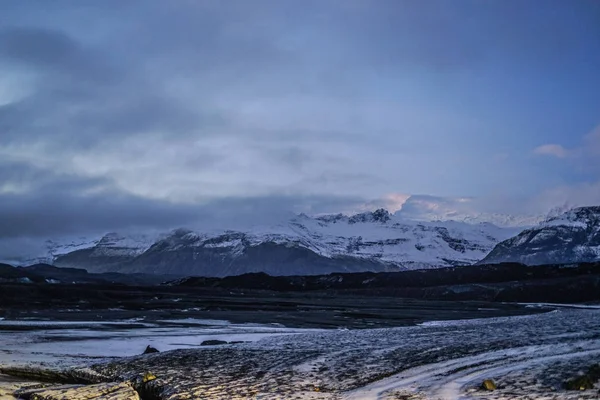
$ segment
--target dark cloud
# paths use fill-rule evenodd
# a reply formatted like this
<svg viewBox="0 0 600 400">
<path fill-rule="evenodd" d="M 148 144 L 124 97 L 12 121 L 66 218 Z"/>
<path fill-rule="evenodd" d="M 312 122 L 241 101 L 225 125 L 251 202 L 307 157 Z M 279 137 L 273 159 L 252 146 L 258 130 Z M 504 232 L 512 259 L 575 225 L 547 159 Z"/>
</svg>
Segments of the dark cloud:
<svg viewBox="0 0 600 400">
<path fill-rule="evenodd" d="M 75 175 L 65 174 L 58 174 L 48 169 L 37 167 L 32 164 L 21 162 L 5 160 L 0 161 L 0 186 L 13 187 L 18 188 L 13 192 L 29 192 L 38 193 L 46 195 L 54 191 L 69 194 L 78 194 L 90 190 L 98 189 L 107 186 L 110 182 L 109 178 L 93 177 L 83 177 Z"/>
<path fill-rule="evenodd" d="M 0 59 L 7 59 L 19 66 L 28 67 L 39 76 L 30 94 L 22 99 L 0 107 L 0 131 L 5 140 L 21 142 L 42 141 L 53 147 L 87 147 L 108 139 L 123 139 L 130 136 L 143 134 L 147 136 L 189 134 L 202 127 L 219 125 L 223 122 L 216 113 L 189 107 L 180 100 L 167 94 L 161 81 L 153 82 L 126 66 L 114 61 L 108 49 L 87 48 L 64 32 L 49 29 L 29 28 L 9 28 L 0 31 Z"/>
<path fill-rule="evenodd" d="M 231 229 L 252 225 L 266 225 L 279 222 L 292 215 L 291 210 L 311 213 L 332 212 L 354 207 L 360 203 L 359 199 L 321 196 L 275 196 L 248 198 L 224 198 L 204 204 L 197 205 L 177 204 L 135 196 L 116 191 L 105 190 L 101 193 L 91 193 L 86 195 L 76 194 L 68 188 L 64 193 L 57 190 L 47 191 L 37 191 L 33 194 L 0 194 L 0 218 L 3 222 L 0 228 L 0 238 L 27 237 L 54 238 L 69 235 L 80 235 L 113 232 L 156 230 L 167 230 L 179 227 L 204 229 L 208 228 Z"/>
<path fill-rule="evenodd" d="M 49 236 L 82 232 L 95 232 L 120 228 L 125 229 L 136 227 L 164 227 L 185 222 L 193 215 L 192 207 L 183 207 L 163 202 L 141 198 L 119 191 L 109 179 L 84 177 L 66 174 L 59 174 L 30 165 L 16 162 L 1 162 L 0 167 L 0 189 L 5 189 L 0 191 L 0 218 L 3 222 L 0 232 L 0 237 L 31 236 Z"/>
<path fill-rule="evenodd" d="M 14 61 L 31 65 L 37 67 L 62 69 L 64 66 L 70 70 L 77 70 L 76 65 L 81 62 L 85 63 L 85 59 L 81 58 L 82 49 L 65 33 L 47 29 L 14 27 L 0 30 L 0 56 L 12 59 Z"/>
<path fill-rule="evenodd" d="M 57 237 L 76 234 L 95 234 L 108 232 L 152 229 L 166 230 L 179 227 L 219 228 L 238 227 L 246 225 L 276 223 L 291 215 L 291 211 L 304 212 L 330 212 L 360 204 L 361 198 L 326 196 L 283 196 L 279 195 L 258 197 L 225 197 L 200 204 L 184 204 L 146 198 L 129 194 L 117 188 L 111 180 L 104 178 L 91 178 L 57 173 L 18 162 L 1 162 L 0 170 L 0 239 L 19 237 Z"/>
<path fill-rule="evenodd" d="M 0 237 L 36 236 L 43 237 L 60 237 L 61 235 L 95 233 L 106 231 L 136 229 L 164 229 L 179 224 L 185 224 L 193 213 L 184 207 L 172 205 L 124 194 L 106 192 L 101 194 L 77 195 L 53 191 L 49 193 L 39 192 L 33 196 L 15 195 L 4 195 L 0 197 L 1 216 L 3 221 Z"/>
</svg>

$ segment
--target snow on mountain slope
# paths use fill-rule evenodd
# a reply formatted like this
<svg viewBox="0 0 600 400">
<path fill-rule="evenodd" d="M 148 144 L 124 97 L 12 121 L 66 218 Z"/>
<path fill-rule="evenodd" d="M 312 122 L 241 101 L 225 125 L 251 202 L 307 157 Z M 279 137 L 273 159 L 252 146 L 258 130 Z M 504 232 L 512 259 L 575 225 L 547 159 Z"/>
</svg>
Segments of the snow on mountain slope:
<svg viewBox="0 0 600 400">
<path fill-rule="evenodd" d="M 355 216 L 338 218 L 333 220 L 301 218 L 290 225 L 297 235 L 312 243 L 319 253 L 330 256 L 349 255 L 360 258 L 373 258 L 399 265 L 440 266 L 440 264 L 465 264 L 474 262 L 481 254 L 486 254 L 497 241 L 516 231 L 512 229 L 502 229 L 490 224 L 469 224 L 451 221 L 441 222 L 420 222 L 404 220 L 377 211 L 373 213 L 359 214 Z"/>
<path fill-rule="evenodd" d="M 471 224 L 450 221 L 440 222 L 422 222 L 405 220 L 382 210 L 352 216 L 332 215 L 314 218 L 301 215 L 275 225 L 259 226 L 241 230 L 197 229 L 178 229 L 149 241 L 147 237 L 136 238 L 131 236 L 107 235 L 90 247 L 57 256 L 54 261 L 59 266 L 78 267 L 97 272 L 115 271 L 128 272 L 148 272 L 162 274 L 218 276 L 260 271 L 278 275 L 307 274 L 356 271 L 379 271 L 439 267 L 461 264 L 471 264 L 482 258 L 499 242 L 517 233 L 515 229 L 500 228 L 489 223 Z"/>
<path fill-rule="evenodd" d="M 46 240 L 38 240 L 31 238 L 25 238 L 5 239 L 0 242 L 0 261 L 14 265 L 30 265 L 40 263 L 51 263 L 57 256 L 79 250 L 88 248 L 97 244 L 101 237 L 91 236 L 93 237 L 63 237 Z"/>
<path fill-rule="evenodd" d="M 126 234 L 108 233 L 104 235 L 96 235 L 77 237 L 68 237 L 56 238 L 44 241 L 42 243 L 26 244 L 27 249 L 24 255 L 10 255 L 4 256 L 3 262 L 15 265 L 21 265 L 25 266 L 40 263 L 46 263 L 51 264 L 59 257 L 72 253 L 93 249 L 96 256 L 135 256 L 141 254 L 151 246 L 161 235 L 157 233 L 149 234 Z M 4 245 L 9 247 L 12 243 L 8 242 Z"/>
<path fill-rule="evenodd" d="M 95 254 L 106 256 L 136 256 L 142 253 L 151 247 L 154 242 L 164 235 L 160 234 L 129 234 L 125 235 L 112 232 L 105 235 L 95 244 Z"/>
<path fill-rule="evenodd" d="M 498 244 L 488 256 L 483 259 L 481 263 L 518 262 L 533 265 L 537 264 L 586 262 L 600 260 L 600 207 L 579 207 L 549 218 L 533 228 L 524 231 L 516 236 Z"/>
</svg>

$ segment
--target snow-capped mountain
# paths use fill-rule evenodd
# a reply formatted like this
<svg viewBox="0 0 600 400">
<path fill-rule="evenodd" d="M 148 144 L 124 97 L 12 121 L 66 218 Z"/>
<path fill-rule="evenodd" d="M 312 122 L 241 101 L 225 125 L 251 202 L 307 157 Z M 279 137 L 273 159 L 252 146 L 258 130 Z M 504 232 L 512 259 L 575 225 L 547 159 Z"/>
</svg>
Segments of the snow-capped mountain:
<svg viewBox="0 0 600 400">
<path fill-rule="evenodd" d="M 555 264 L 596 261 L 600 260 L 600 206 L 575 208 L 559 215 L 551 216 L 543 222 L 534 228 L 528 229 L 516 236 L 498 244 L 488 256 L 483 259 L 480 263 L 518 262 L 530 265 Z"/>
<path fill-rule="evenodd" d="M 482 258 L 499 242 L 517 233 L 516 229 L 500 228 L 489 223 L 471 224 L 453 221 L 437 222 L 411 221 L 381 210 L 348 216 L 340 214 L 315 217 L 300 215 L 275 225 L 234 230 L 202 229 L 178 229 L 163 235 L 131 236 L 108 234 L 87 246 L 79 247 L 73 251 L 54 253 L 53 262 L 59 266 L 84 268 L 92 272 L 153 273 L 186 276 L 192 275 L 213 276 L 233 275 L 249 272 L 264 272 L 274 275 L 320 274 L 333 272 L 384 271 L 441 267 L 460 264 L 471 264 Z"/>
<path fill-rule="evenodd" d="M 102 236 L 68 236 L 44 240 L 45 239 L 25 238 L 4 239 L 0 241 L 0 262 L 15 265 L 23 266 L 44 263 L 51 263 L 57 256 L 81 249 L 83 249 L 95 246 Z"/>
<path fill-rule="evenodd" d="M 157 233 L 151 234 L 120 234 L 112 232 L 104 235 L 98 235 L 74 237 L 65 237 L 46 240 L 41 243 L 33 243 L 28 246 L 25 255 L 15 256 L 8 255 L 3 257 L 2 262 L 17 265 L 31 265 L 41 263 L 51 264 L 58 258 L 71 254 L 89 253 L 96 257 L 104 256 L 111 257 L 132 257 L 141 254 L 151 246 L 161 235 Z"/>
</svg>

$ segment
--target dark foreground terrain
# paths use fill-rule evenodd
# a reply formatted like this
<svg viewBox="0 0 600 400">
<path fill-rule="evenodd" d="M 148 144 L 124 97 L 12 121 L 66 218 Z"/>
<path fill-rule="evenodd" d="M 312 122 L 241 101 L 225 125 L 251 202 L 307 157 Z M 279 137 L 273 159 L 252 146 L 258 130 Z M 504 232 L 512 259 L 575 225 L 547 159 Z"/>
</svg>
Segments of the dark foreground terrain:
<svg viewBox="0 0 600 400">
<path fill-rule="evenodd" d="M 157 282 L 157 277 L 88 274 L 80 270 L 64 270 L 45 265 L 19 269 L 10 266 L 0 267 L 0 399 L 67 399 L 109 400 L 260 399 L 451 400 L 461 399 L 597 399 L 599 394 L 595 372 L 600 358 L 600 315 L 596 305 L 600 298 L 600 264 L 528 267 L 516 263 L 394 273 L 369 273 L 274 277 L 259 273 L 225 278 L 190 278 Z M 480 389 L 484 380 L 493 379 L 496 389 L 490 392 Z M 161 352 L 140 356 L 147 344 L 154 344 Z"/>
<path fill-rule="evenodd" d="M 51 368 L 47 365 L 0 365 L 0 398 L 4 390 L 7 399 L 20 398 L 38 400 L 72 399 L 120 400 L 259 399 L 265 400 L 292 399 L 371 400 L 546 399 L 591 400 L 599 397 L 597 369 L 600 355 L 600 310 L 563 308 L 541 314 L 462 321 L 432 322 L 417 326 L 376 329 L 344 330 L 322 330 L 270 335 L 256 341 L 233 342 L 106 360 L 91 360 L 73 367 Z M 72 331 L 63 344 L 74 346 L 77 340 Z M 493 382 L 492 390 L 482 389 L 482 383 Z M 3 383 L 1 374 L 13 376 Z"/>
<path fill-rule="evenodd" d="M 4 284 L 0 286 L 0 318 L 11 319 L 43 318 L 53 320 L 105 320 L 141 318 L 148 320 L 188 318 L 225 320 L 238 323 L 277 323 L 289 327 L 336 328 L 365 328 L 410 325 L 431 320 L 461 319 L 530 314 L 539 310 L 517 304 L 483 301 L 451 301 L 411 299 L 352 292 L 344 293 L 325 291 L 295 292 L 166 286 L 137 287 L 120 285 L 114 286 L 91 284 L 84 285 Z"/>
</svg>

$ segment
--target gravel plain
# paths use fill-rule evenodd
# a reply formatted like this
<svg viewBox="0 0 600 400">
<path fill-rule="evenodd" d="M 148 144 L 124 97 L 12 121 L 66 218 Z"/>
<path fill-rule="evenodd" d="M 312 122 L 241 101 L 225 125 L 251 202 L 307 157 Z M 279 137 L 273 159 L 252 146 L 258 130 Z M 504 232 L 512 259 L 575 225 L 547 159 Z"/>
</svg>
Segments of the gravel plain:
<svg viewBox="0 0 600 400">
<path fill-rule="evenodd" d="M 590 366 L 600 363 L 600 309 L 558 308 L 542 314 L 467 320 L 428 322 L 415 326 L 373 329 L 348 330 L 344 329 L 272 331 L 237 343 L 214 346 L 193 346 L 154 354 L 100 359 L 83 359 L 68 369 L 70 376 L 92 377 L 89 383 L 112 382 L 132 382 L 150 372 L 157 378 L 145 384 L 143 399 L 177 400 L 182 399 L 325 399 L 347 400 L 396 399 L 412 400 L 501 399 L 599 399 L 599 387 L 583 391 L 566 391 L 563 382 L 585 372 Z M 480 387 L 484 379 L 493 379 L 498 388 L 494 391 L 484 391 Z M 5 363 L 0 372 L 10 372 L 10 366 Z M 229 332 L 245 333 L 229 325 Z M 178 331 L 194 329 L 199 327 L 180 327 Z M 261 331 L 259 326 L 251 326 L 246 329 Z M 141 336 L 138 345 L 149 338 Z M 29 368 L 36 368 L 35 363 L 29 363 Z M 64 363 L 59 367 L 64 371 L 66 367 Z"/>
</svg>

